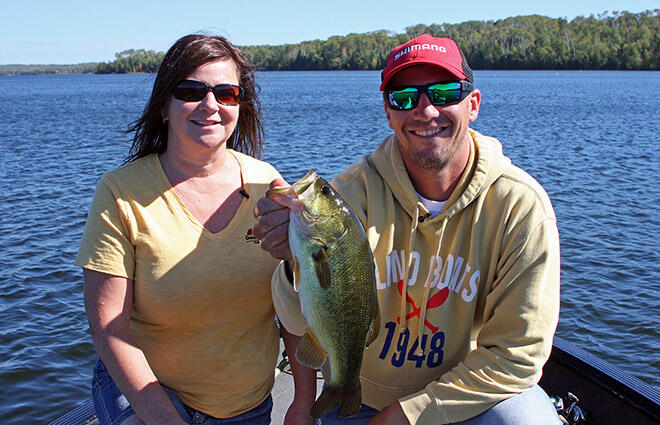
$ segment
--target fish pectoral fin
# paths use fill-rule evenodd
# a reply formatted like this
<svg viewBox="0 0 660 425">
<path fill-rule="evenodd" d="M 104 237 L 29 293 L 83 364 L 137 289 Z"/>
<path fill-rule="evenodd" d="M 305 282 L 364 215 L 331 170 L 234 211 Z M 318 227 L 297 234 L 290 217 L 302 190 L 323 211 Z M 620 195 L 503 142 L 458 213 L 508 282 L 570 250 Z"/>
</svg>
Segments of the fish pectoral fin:
<svg viewBox="0 0 660 425">
<path fill-rule="evenodd" d="M 377 337 L 379 333 L 380 329 L 380 322 L 381 320 L 379 311 L 378 310 L 376 316 L 369 329 L 367 335 L 366 342 L 365 346 L 369 346 Z"/>
<path fill-rule="evenodd" d="M 300 340 L 297 346 L 295 355 L 298 362 L 308 367 L 315 369 L 320 369 L 325 362 L 327 355 L 326 351 L 320 346 L 316 337 L 309 331 L 300 339 Z"/>
<path fill-rule="evenodd" d="M 320 285 L 324 290 L 330 287 L 332 275 L 330 265 L 327 256 L 327 251 L 329 248 L 323 244 L 317 252 L 312 255 L 314 262 L 316 274 Z"/>
</svg>

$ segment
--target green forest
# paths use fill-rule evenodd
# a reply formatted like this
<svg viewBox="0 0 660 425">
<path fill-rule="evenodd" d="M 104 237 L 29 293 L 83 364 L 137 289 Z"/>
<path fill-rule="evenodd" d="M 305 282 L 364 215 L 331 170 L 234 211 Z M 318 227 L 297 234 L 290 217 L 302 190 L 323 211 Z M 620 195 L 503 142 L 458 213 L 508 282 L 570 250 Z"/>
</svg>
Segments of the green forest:
<svg viewBox="0 0 660 425">
<path fill-rule="evenodd" d="M 0 75 L 29 75 L 52 74 L 92 73 L 95 72 L 99 64 L 97 63 L 79 63 L 81 64 L 69 65 L 51 65 L 53 64 L 45 65 L 0 65 Z"/>
<path fill-rule="evenodd" d="M 96 68 L 95 72 L 100 74 L 115 73 L 149 73 L 156 72 L 165 53 L 141 49 L 137 50 L 131 49 L 115 54 L 115 60 L 111 62 L 104 62 L 99 64 Z"/>
<path fill-rule="evenodd" d="M 536 15 L 514 17 L 491 21 L 469 21 L 456 24 L 420 24 L 407 27 L 405 33 L 397 34 L 386 30 L 332 37 L 326 40 L 307 41 L 297 44 L 276 45 L 240 46 L 250 60 L 257 65 L 259 70 L 375 70 L 384 68 L 386 56 L 393 47 L 423 33 L 452 38 L 458 42 L 473 69 L 569 69 L 592 70 L 660 70 L 660 8 L 638 13 L 614 12 L 575 18 L 569 22 L 563 18 L 552 18 Z M 56 65 L 53 72 L 80 72 L 117 73 L 156 72 L 164 53 L 151 50 L 131 50 L 117 53 L 113 61 L 96 64 Z M 50 65 L 0 65 L 0 74 L 7 74 L 7 67 L 14 67 L 13 73 L 45 73 Z M 22 71 L 30 71 L 28 67 L 37 67 L 34 72 L 17 72 L 17 67 L 25 67 Z"/>
<path fill-rule="evenodd" d="M 383 31 L 332 37 L 325 41 L 315 40 L 293 45 L 267 46 L 248 46 L 242 47 L 252 61 L 265 70 L 348 70 L 383 69 L 388 52 L 394 47 L 424 33 L 439 37 L 453 38 L 458 42 L 473 69 L 529 69 L 660 70 L 660 9 L 635 14 L 625 12 L 586 17 L 578 17 L 569 22 L 561 18 L 555 19 L 536 15 L 515 17 L 494 21 L 470 21 L 457 24 L 426 25 L 422 24 L 408 27 L 403 35 Z"/>
</svg>

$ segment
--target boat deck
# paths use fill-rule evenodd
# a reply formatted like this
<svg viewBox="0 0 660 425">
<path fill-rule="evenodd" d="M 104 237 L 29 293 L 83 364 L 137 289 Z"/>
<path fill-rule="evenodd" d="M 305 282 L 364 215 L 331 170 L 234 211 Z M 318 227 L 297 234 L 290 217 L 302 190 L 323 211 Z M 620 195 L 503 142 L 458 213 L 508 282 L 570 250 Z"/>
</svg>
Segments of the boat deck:
<svg viewBox="0 0 660 425">
<path fill-rule="evenodd" d="M 594 356 L 555 336 L 553 352 L 545 368 L 540 384 L 549 395 L 565 397 L 569 392 L 576 394 L 580 400 L 579 406 L 587 412 L 588 424 L 603 425 L 660 425 L 660 390 L 643 382 L 601 359 Z M 287 373 L 278 373 L 272 393 L 273 405 L 271 420 L 273 425 L 282 425 L 287 410 L 293 398 L 293 377 Z M 60 418 L 48 425 L 98 425 L 90 399 Z M 317 383 L 317 395 L 320 394 L 323 381 L 319 379 Z M 280 339 L 280 353 L 284 350 Z"/>
<path fill-rule="evenodd" d="M 282 424 L 288 408 L 293 400 L 293 377 L 288 373 L 284 372 L 277 374 L 274 386 L 271 394 L 273 399 L 273 408 L 271 416 L 271 421 L 273 425 Z M 99 423 L 94 414 L 94 409 L 91 398 L 67 414 L 48 424 L 51 425 L 98 425 Z M 317 382 L 317 397 L 321 391 L 323 380 L 319 379 Z M 280 340 L 280 353 L 285 349 L 281 340 Z M 278 361 L 283 360 L 280 354 Z"/>
</svg>

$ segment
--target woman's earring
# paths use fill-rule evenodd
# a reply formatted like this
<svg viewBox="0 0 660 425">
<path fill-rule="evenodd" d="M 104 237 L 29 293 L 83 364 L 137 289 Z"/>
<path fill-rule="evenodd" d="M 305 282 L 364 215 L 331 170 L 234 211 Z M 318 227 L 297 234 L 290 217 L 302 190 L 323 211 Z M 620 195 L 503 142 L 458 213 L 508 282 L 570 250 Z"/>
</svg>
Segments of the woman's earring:
<svg viewBox="0 0 660 425">
<path fill-rule="evenodd" d="M 163 116 L 162 119 L 163 124 L 166 124 L 168 119 L 167 117 Z"/>
</svg>

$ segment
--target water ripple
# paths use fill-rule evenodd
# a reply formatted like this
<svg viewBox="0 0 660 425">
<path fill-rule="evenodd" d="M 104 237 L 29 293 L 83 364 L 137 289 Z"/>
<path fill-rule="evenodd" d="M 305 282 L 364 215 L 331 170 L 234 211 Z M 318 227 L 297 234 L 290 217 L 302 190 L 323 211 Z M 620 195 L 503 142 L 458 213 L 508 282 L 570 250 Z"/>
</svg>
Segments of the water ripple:
<svg viewBox="0 0 660 425">
<path fill-rule="evenodd" d="M 639 72 L 530 72 L 476 71 L 476 81 L 484 97 L 475 129 L 502 140 L 505 153 L 537 179 L 549 193 L 557 214 L 562 248 L 562 296 L 558 335 L 656 386 L 660 385 L 660 298 L 659 271 L 660 187 L 656 182 L 660 155 L 659 139 L 660 74 Z M 0 168 L 0 190 L 3 194 L 3 213 L 0 217 L 0 288 L 0 389 L 12 399 L 0 404 L 0 423 L 46 423 L 88 397 L 94 353 L 83 308 L 81 273 L 73 264 L 95 185 L 102 172 L 119 166 L 131 145 L 124 130 L 141 112 L 153 83 L 153 75 L 65 75 L 45 76 L 0 77 L 0 103 L 12 106 L 0 118 L 0 144 L 4 166 Z M 328 179 L 374 149 L 389 132 L 378 87 L 378 72 L 260 72 L 266 136 L 264 159 L 272 162 L 289 182 L 297 179 L 312 168 Z M 635 108 L 612 104 L 612 99 L 628 99 L 630 93 L 644 93 Z M 41 116 L 39 129 L 25 123 L 25 116 Z"/>
</svg>

